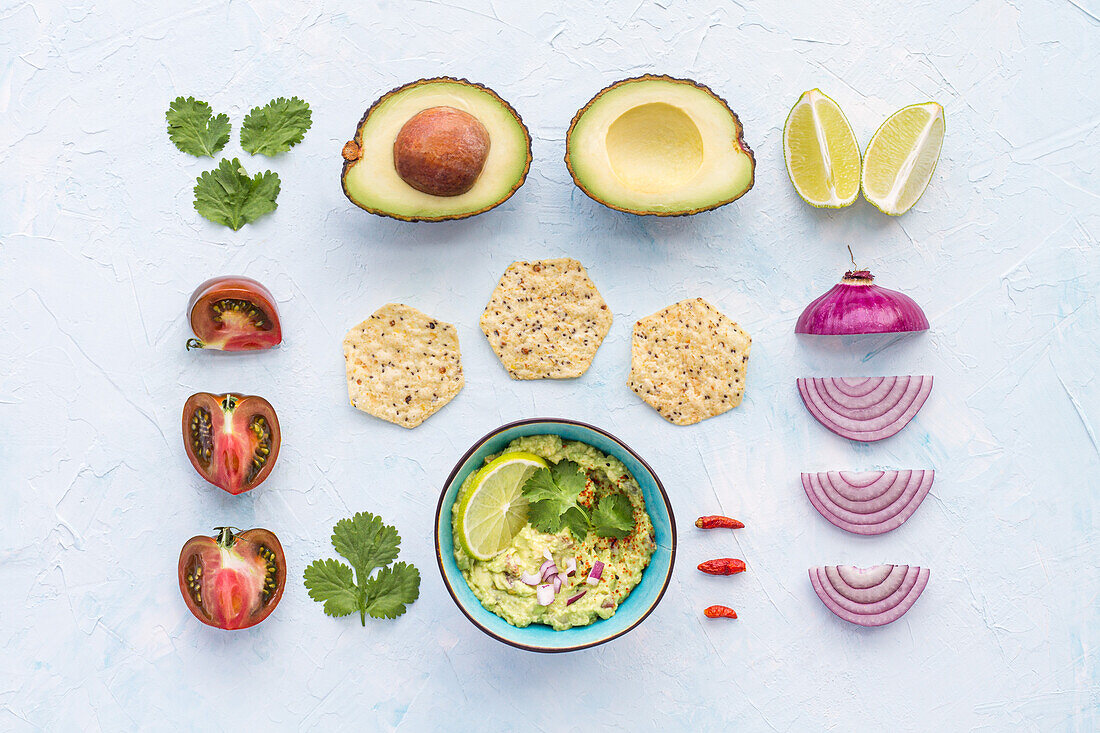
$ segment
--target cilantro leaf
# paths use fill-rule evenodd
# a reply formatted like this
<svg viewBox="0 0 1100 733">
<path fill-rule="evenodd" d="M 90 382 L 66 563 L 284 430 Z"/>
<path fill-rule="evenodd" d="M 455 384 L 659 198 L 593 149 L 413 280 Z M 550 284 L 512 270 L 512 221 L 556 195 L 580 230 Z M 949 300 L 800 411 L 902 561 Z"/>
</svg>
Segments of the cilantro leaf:
<svg viewBox="0 0 1100 733">
<path fill-rule="evenodd" d="M 313 600 L 324 603 L 325 614 L 335 617 L 346 616 L 360 609 L 362 602 L 362 593 L 353 581 L 352 568 L 334 559 L 315 561 L 304 570 L 304 581 L 309 595 Z"/>
<path fill-rule="evenodd" d="M 420 575 L 418 570 L 413 566 L 403 562 L 398 562 L 392 566 L 383 569 L 363 586 L 368 599 L 365 606 L 365 612 L 374 618 L 395 618 L 405 613 L 407 605 L 417 600 L 419 595 Z"/>
<path fill-rule="evenodd" d="M 258 154 L 272 156 L 288 150 L 303 139 L 304 134 L 311 126 L 311 112 L 307 103 L 295 96 L 289 100 L 281 97 L 271 101 L 263 107 L 253 108 L 244 120 L 241 132 L 241 144 L 243 149 L 253 155 Z"/>
<path fill-rule="evenodd" d="M 629 535 L 635 524 L 633 513 L 633 507 L 628 497 L 623 494 L 613 494 L 601 498 L 598 505 L 592 514 L 592 524 L 598 536 L 603 537 L 612 537 L 621 539 Z"/>
<path fill-rule="evenodd" d="M 539 468 L 528 478 L 521 491 L 528 500 L 528 521 L 539 531 L 556 534 L 562 528 L 561 515 L 569 508 L 575 504 L 575 499 L 564 496 L 555 481 L 549 468 Z"/>
<path fill-rule="evenodd" d="M 359 512 L 349 519 L 342 519 L 334 526 L 331 540 L 336 551 L 350 562 L 355 571 L 359 584 L 364 583 L 372 572 L 377 568 L 386 566 L 396 559 L 399 553 L 400 537 L 396 529 L 392 526 L 384 524 L 381 518 L 368 512 Z"/>
<path fill-rule="evenodd" d="M 566 511 L 561 518 L 566 527 L 568 527 L 574 539 L 582 542 L 588 533 L 590 524 L 589 519 L 584 512 L 579 506 L 574 506 Z"/>
<path fill-rule="evenodd" d="M 276 199 L 280 190 L 280 180 L 276 173 L 269 170 L 250 179 L 237 158 L 232 160 L 222 159 L 217 169 L 205 172 L 198 177 L 194 189 L 195 199 L 194 206 L 197 212 L 208 220 L 238 230 L 244 225 L 277 208 Z"/>
<path fill-rule="evenodd" d="M 375 618 L 395 618 L 405 613 L 407 606 L 419 597 L 420 573 L 414 566 L 403 562 L 390 565 L 397 558 L 400 539 L 397 530 L 369 512 L 361 512 L 348 519 L 342 519 L 333 527 L 332 544 L 337 551 L 351 562 L 352 568 L 335 559 L 316 560 L 304 570 L 304 581 L 310 598 L 324 604 L 324 612 L 331 616 L 346 616 L 358 610 L 363 627 L 368 614 Z M 369 577 L 378 568 L 383 568 L 373 577 Z"/>
<path fill-rule="evenodd" d="M 587 476 L 577 463 L 567 460 L 563 460 L 551 466 L 550 470 L 555 482 L 562 490 L 575 499 L 584 491 L 587 483 Z"/>
<path fill-rule="evenodd" d="M 522 490 L 528 501 L 528 522 L 538 531 L 555 534 L 565 526 L 576 540 L 583 540 L 592 529 L 601 537 L 625 538 L 634 528 L 633 506 L 625 494 L 604 495 L 590 514 L 579 503 L 579 498 L 587 483 L 587 476 L 577 463 L 565 460 L 553 465 L 549 468 L 541 468 L 529 477 Z"/>
<path fill-rule="evenodd" d="M 540 468 L 528 479 L 522 490 L 529 502 L 548 502 L 559 515 L 563 514 L 571 507 L 576 507 L 579 496 L 585 487 L 586 478 L 578 465 L 571 461 L 562 461 L 547 468 Z M 547 507 L 546 512 L 552 511 Z"/>
<path fill-rule="evenodd" d="M 587 535 L 589 524 L 587 513 L 577 502 L 586 485 L 588 479 L 579 465 L 572 461 L 564 460 L 547 468 L 539 468 L 526 482 L 522 491 L 528 502 L 528 520 L 539 532 L 556 533 L 567 526 L 575 539 L 582 539 Z"/>
<path fill-rule="evenodd" d="M 529 502 L 527 518 L 530 524 L 539 531 L 551 534 L 555 534 L 561 530 L 562 524 L 562 513 L 553 501 L 547 500 L 545 501 Z"/>
<path fill-rule="evenodd" d="M 172 101 L 166 115 L 168 134 L 171 140 L 180 151 L 198 157 L 212 157 L 224 147 L 229 140 L 231 127 L 228 116 L 224 114 L 214 116 L 210 105 L 193 97 L 181 96 Z"/>
</svg>

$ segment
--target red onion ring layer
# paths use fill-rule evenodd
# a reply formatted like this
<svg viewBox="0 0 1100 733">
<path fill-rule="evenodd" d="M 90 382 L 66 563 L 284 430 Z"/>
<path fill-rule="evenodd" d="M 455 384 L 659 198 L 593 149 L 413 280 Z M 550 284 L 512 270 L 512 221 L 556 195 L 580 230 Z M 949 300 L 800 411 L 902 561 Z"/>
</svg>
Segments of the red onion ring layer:
<svg viewBox="0 0 1100 733">
<path fill-rule="evenodd" d="M 839 528 L 859 535 L 877 535 L 896 529 L 911 517 L 929 492 L 934 480 L 934 471 L 930 470 L 889 471 L 863 472 L 836 471 L 801 474 L 802 485 L 809 500 L 822 516 Z M 876 477 L 871 482 L 865 480 L 870 476 Z"/>
<path fill-rule="evenodd" d="M 893 436 L 908 424 L 925 403 L 932 389 L 933 377 L 928 375 L 921 376 L 802 378 L 796 380 L 800 395 L 808 410 L 822 425 L 842 437 L 861 442 L 873 442 Z"/>
<path fill-rule="evenodd" d="M 926 568 L 901 565 L 880 565 L 865 569 L 848 566 L 815 567 L 809 569 L 809 577 L 816 593 L 825 606 L 840 618 L 854 624 L 871 627 L 885 625 L 898 619 L 910 609 L 926 587 L 931 572 Z"/>
</svg>

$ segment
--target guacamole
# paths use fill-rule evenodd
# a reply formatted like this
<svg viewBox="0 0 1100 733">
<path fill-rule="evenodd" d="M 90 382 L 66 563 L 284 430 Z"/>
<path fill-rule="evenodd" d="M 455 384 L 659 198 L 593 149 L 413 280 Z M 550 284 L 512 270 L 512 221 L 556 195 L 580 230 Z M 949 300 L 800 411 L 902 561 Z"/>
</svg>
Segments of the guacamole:
<svg viewBox="0 0 1100 733">
<path fill-rule="evenodd" d="M 594 505 L 605 495 L 624 494 L 633 506 L 634 530 L 624 539 L 603 538 L 590 531 L 585 538 L 575 538 L 566 527 L 556 534 L 542 533 L 527 523 L 505 549 L 489 561 L 477 561 L 462 550 L 455 531 L 454 552 L 457 564 L 469 587 L 485 608 L 519 628 L 537 622 L 561 630 L 589 624 L 596 620 L 609 618 L 639 582 L 655 548 L 654 530 L 639 485 L 622 462 L 582 442 L 564 441 L 556 434 L 520 437 L 511 442 L 503 452 L 526 451 L 537 455 L 553 464 L 567 459 L 578 464 L 587 476 L 587 484 L 579 502 L 586 507 Z M 576 575 L 563 579 L 565 583 L 549 606 L 538 605 L 535 588 L 521 581 L 521 574 L 536 574 L 545 559 L 544 551 L 549 552 L 563 574 L 569 558 L 576 559 Z M 595 585 L 586 584 L 585 579 L 596 560 L 604 563 L 601 580 Z M 476 472 L 472 472 L 461 488 L 460 495 L 470 488 Z M 456 525 L 459 500 L 452 506 L 452 528 Z M 583 591 L 584 595 L 567 606 L 567 601 Z"/>
</svg>

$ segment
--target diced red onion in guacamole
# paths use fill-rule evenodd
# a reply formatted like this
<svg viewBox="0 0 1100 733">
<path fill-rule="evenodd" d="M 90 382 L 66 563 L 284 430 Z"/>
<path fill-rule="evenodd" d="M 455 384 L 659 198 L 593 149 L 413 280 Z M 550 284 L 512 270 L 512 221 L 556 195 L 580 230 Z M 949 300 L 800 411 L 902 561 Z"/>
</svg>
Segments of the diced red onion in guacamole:
<svg viewBox="0 0 1100 733">
<path fill-rule="evenodd" d="M 542 580 L 547 580 L 552 575 L 556 574 L 558 571 L 556 566 L 553 562 L 548 560 L 541 565 L 539 571 Z"/>
<path fill-rule="evenodd" d="M 554 574 L 550 577 L 550 581 L 553 583 L 555 595 L 560 592 L 562 585 L 562 580 L 559 574 Z"/>
<path fill-rule="evenodd" d="M 551 584 L 543 584 L 536 587 L 536 596 L 538 604 L 542 606 L 549 606 L 553 601 L 555 596 L 555 592 Z"/>
<path fill-rule="evenodd" d="M 586 579 L 586 583 L 590 585 L 597 585 L 601 580 L 604 564 L 602 561 L 596 561 L 589 573 Z"/>
<path fill-rule="evenodd" d="M 536 586 L 542 581 L 541 575 L 537 574 L 530 574 L 525 572 L 521 574 L 520 579 L 524 584 L 531 586 Z"/>
<path fill-rule="evenodd" d="M 568 558 L 566 561 L 566 575 L 571 576 L 575 575 L 577 568 L 577 562 L 576 558 Z"/>
<path fill-rule="evenodd" d="M 567 599 L 566 604 L 567 606 L 572 604 L 578 600 L 586 594 L 587 590 L 583 590 L 578 593 L 574 595 Z"/>
</svg>

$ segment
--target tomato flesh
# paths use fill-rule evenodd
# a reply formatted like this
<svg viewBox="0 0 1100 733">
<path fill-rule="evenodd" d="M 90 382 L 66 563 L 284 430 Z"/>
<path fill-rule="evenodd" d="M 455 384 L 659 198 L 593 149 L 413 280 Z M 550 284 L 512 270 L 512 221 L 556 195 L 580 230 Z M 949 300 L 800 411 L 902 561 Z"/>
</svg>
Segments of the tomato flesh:
<svg viewBox="0 0 1100 733">
<path fill-rule="evenodd" d="M 264 398 L 230 393 L 221 396 L 200 392 L 191 396 L 185 404 L 182 419 L 183 436 L 188 457 L 195 469 L 204 479 L 234 495 L 248 491 L 259 485 L 269 476 L 277 458 L 281 442 L 279 422 L 273 407 Z"/>
<path fill-rule="evenodd" d="M 281 324 L 275 300 L 268 289 L 253 279 L 237 276 L 222 276 L 205 281 L 195 290 L 190 299 L 188 309 L 191 327 L 196 337 L 188 341 L 187 348 L 205 348 L 229 351 L 255 350 L 271 348 L 281 343 Z"/>
<path fill-rule="evenodd" d="M 285 555 L 275 534 L 265 529 L 253 529 L 237 533 L 231 528 L 217 528 L 217 536 L 197 536 L 187 542 L 181 552 L 178 567 L 178 581 L 185 602 L 194 616 L 207 625 L 229 630 L 243 629 L 256 625 L 268 617 L 281 600 L 286 578 Z"/>
</svg>

